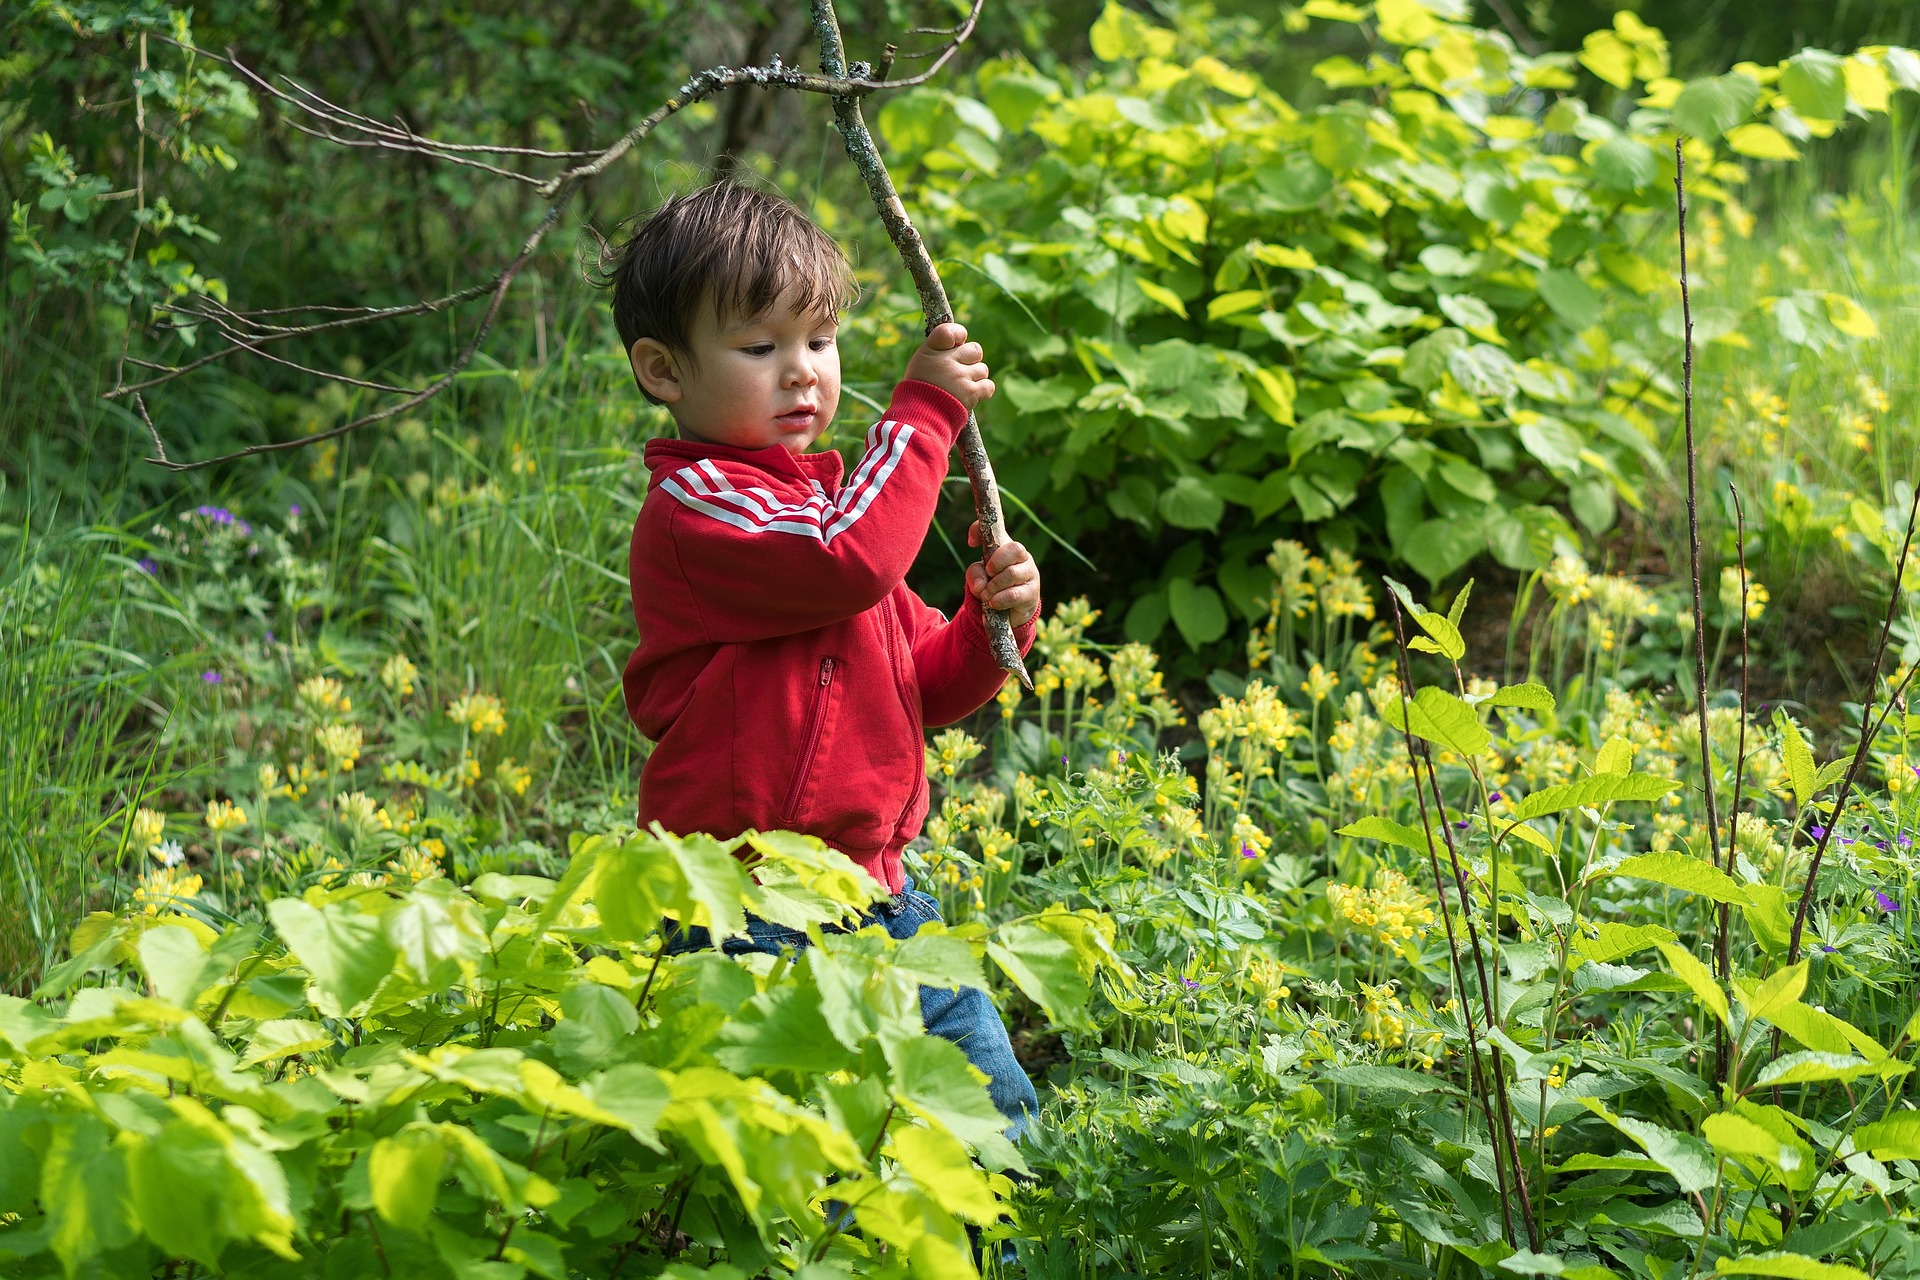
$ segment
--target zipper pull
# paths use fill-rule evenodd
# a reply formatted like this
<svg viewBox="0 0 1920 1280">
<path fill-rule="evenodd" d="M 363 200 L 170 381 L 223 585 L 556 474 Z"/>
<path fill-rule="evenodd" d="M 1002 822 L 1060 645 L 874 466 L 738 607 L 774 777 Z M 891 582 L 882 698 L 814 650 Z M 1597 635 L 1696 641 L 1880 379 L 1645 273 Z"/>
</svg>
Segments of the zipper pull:
<svg viewBox="0 0 1920 1280">
<path fill-rule="evenodd" d="M 818 684 L 822 687 L 827 686 L 830 682 L 835 659 L 830 657 L 822 659 Z"/>
</svg>

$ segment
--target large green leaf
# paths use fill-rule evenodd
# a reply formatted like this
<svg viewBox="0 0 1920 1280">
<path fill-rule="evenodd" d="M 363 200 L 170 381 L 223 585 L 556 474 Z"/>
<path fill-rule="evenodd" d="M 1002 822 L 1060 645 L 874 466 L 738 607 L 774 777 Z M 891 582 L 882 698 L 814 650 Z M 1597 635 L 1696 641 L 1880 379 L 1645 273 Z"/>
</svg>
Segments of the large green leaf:
<svg viewBox="0 0 1920 1280">
<path fill-rule="evenodd" d="M 1785 1280 L 1871 1280 L 1867 1273 L 1849 1265 L 1824 1262 L 1797 1253 L 1771 1252 L 1743 1257 L 1723 1257 L 1717 1261 L 1715 1269 L 1718 1275 L 1752 1275 L 1781 1277 Z"/>
<path fill-rule="evenodd" d="M 1610 869 L 1609 874 L 1651 881 L 1717 901 L 1744 905 L 1748 900 L 1742 887 L 1723 872 L 1702 860 L 1677 852 L 1641 854 L 1630 858 Z"/>
<path fill-rule="evenodd" d="M 1912 1069 L 1905 1064 L 1893 1061 L 1872 1061 L 1856 1056 L 1809 1051 L 1787 1053 L 1767 1064 L 1755 1077 L 1754 1086 L 1761 1087 L 1808 1083 L 1842 1082 L 1869 1074 L 1893 1075 L 1903 1074 Z"/>
<path fill-rule="evenodd" d="M 1738 72 L 1693 80 L 1681 91 L 1670 110 L 1670 118 L 1680 131 L 1708 141 L 1716 141 L 1734 127 L 1748 120 L 1762 87 L 1749 77 Z"/>
<path fill-rule="evenodd" d="M 433 1211 L 449 1155 L 439 1130 L 423 1122 L 407 1125 L 391 1136 L 377 1139 L 368 1154 L 368 1182 L 374 1207 L 384 1220 L 410 1230 L 420 1230 Z"/>
<path fill-rule="evenodd" d="M 1225 634 L 1228 620 L 1226 611 L 1218 593 L 1211 586 L 1197 585 L 1183 576 L 1168 580 L 1167 597 L 1171 615 L 1182 636 L 1190 647 L 1196 649 L 1221 638 Z"/>
<path fill-rule="evenodd" d="M 105 1125 L 92 1115 L 69 1115 L 51 1129 L 44 1155 L 39 1200 L 46 1217 L 50 1246 L 73 1275 L 81 1263 L 129 1241 L 135 1233 L 127 1174 L 122 1152 L 113 1145 Z"/>
<path fill-rule="evenodd" d="M 1672 970 L 1723 1025 L 1730 1021 L 1729 1003 L 1725 990 L 1720 986 L 1708 966 L 1678 944 L 1662 942 L 1656 944 Z"/>
<path fill-rule="evenodd" d="M 1846 117 L 1847 95 L 1843 61 L 1833 54 L 1819 49 L 1806 49 L 1790 58 L 1780 76 L 1779 86 L 1797 113 L 1806 118 L 1825 121 L 1840 121 Z"/>
<path fill-rule="evenodd" d="M 886 1055 L 893 1074 L 891 1090 L 895 1098 L 913 1113 L 938 1124 L 974 1149 L 986 1167 L 993 1170 L 1014 1169 L 1026 1173 L 1025 1163 L 1004 1132 L 1009 1120 L 996 1109 L 975 1070 L 957 1045 L 938 1037 L 923 1034 L 886 1047 Z"/>
<path fill-rule="evenodd" d="M 1579 781 L 1547 787 L 1525 796 L 1515 808 L 1514 816 L 1519 819 L 1530 819 L 1584 807 L 1596 807 L 1606 804 L 1627 801 L 1646 801 L 1660 798 L 1677 787 L 1679 782 L 1646 774 L 1623 774 L 1597 773 Z"/>
<path fill-rule="evenodd" d="M 1343 837 L 1372 839 L 1424 853 L 1438 846 L 1438 839 L 1418 828 L 1375 815 L 1368 815 L 1338 830 L 1335 834 Z"/>
<path fill-rule="evenodd" d="M 1682 1191 L 1688 1193 L 1706 1191 L 1717 1182 L 1716 1161 L 1712 1149 L 1699 1138 L 1641 1119 L 1615 1115 L 1593 1097 L 1584 1097 L 1577 1100 L 1637 1143 L 1660 1167 L 1674 1178 Z"/>
<path fill-rule="evenodd" d="M 1431 685 L 1421 688 L 1402 714 L 1403 703 L 1398 699 L 1388 702 L 1381 712 L 1382 719 L 1396 729 L 1404 729 L 1423 739 L 1464 756 L 1477 756 L 1485 752 L 1491 744 L 1491 735 L 1474 711 L 1466 702 L 1450 692 Z"/>
<path fill-rule="evenodd" d="M 1885 1161 L 1898 1159 L 1920 1160 L 1920 1111 L 1907 1110 L 1894 1113 L 1880 1120 L 1861 1125 L 1853 1133 L 1854 1150 L 1863 1151 L 1875 1159 Z"/>
<path fill-rule="evenodd" d="M 213 977 L 211 957 L 191 930 L 175 925 L 162 925 L 147 930 L 140 936 L 137 947 L 142 963 L 155 990 L 161 998 L 184 1008 L 191 1008 L 196 998 Z"/>
<path fill-rule="evenodd" d="M 361 912 L 353 902 L 336 902 L 319 909 L 300 899 L 278 899 L 268 904 L 268 915 L 284 941 L 312 976 L 316 985 L 337 1003 L 339 1013 L 347 1012 L 371 994 L 392 968 L 396 953 L 384 934 L 379 918 Z"/>
</svg>

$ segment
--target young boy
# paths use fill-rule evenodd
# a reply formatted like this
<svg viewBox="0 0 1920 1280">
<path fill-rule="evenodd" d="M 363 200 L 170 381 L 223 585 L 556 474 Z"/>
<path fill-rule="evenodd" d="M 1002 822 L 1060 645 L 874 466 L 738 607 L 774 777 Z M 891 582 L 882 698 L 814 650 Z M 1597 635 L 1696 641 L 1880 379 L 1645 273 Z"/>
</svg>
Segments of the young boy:
<svg viewBox="0 0 1920 1280">
<path fill-rule="evenodd" d="M 749 829 L 811 833 L 860 864 L 896 895 L 875 914 L 895 938 L 939 918 L 936 901 L 914 890 L 902 871 L 901 850 L 919 831 L 928 806 L 922 728 L 960 720 L 992 698 L 1005 679 L 989 652 L 981 607 L 1006 609 L 1023 653 L 1032 642 L 1039 603 L 1038 568 L 1019 542 L 967 570 L 967 601 L 950 621 L 903 583 L 932 519 L 954 441 L 970 410 L 994 391 L 980 348 L 957 323 L 939 326 L 915 353 L 850 477 L 837 451 L 806 452 L 832 421 L 841 392 L 836 318 L 857 293 L 841 249 L 787 200 L 725 181 L 667 202 L 621 247 L 612 278 L 615 320 L 642 392 L 672 413 L 680 438 L 650 440 L 644 455 L 652 477 L 632 538 L 631 584 L 640 640 L 623 677 L 629 713 L 656 746 L 641 775 L 639 823 L 727 838 Z M 990 1091 L 1016 1136 L 1038 1101 L 984 992 L 921 988 L 927 1031 L 955 1040 L 992 1080 Z M 806 935 L 750 919 L 751 934 L 728 949 L 773 951 L 807 945 Z M 687 930 L 685 946 L 701 945 L 703 930 Z"/>
</svg>

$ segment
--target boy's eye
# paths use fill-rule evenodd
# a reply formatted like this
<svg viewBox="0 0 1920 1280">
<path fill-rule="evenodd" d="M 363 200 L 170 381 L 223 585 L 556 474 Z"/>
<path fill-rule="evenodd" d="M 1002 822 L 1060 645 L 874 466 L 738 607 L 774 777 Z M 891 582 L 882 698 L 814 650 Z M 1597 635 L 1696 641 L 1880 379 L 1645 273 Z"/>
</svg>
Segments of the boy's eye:
<svg viewBox="0 0 1920 1280">
<path fill-rule="evenodd" d="M 835 345 L 835 339 L 831 337 L 824 337 L 811 340 L 811 348 L 816 351 L 823 351 Z"/>
<path fill-rule="evenodd" d="M 774 349 L 772 343 L 762 343 L 752 344 L 743 348 L 744 352 L 752 356 L 764 356 L 770 354 Z"/>
</svg>

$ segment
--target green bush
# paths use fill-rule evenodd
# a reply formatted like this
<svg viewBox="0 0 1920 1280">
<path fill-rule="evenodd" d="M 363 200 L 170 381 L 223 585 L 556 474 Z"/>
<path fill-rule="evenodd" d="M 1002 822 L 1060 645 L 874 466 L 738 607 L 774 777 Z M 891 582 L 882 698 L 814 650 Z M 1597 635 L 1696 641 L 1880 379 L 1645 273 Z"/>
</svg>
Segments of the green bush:
<svg viewBox="0 0 1920 1280">
<path fill-rule="evenodd" d="M 822 934 L 886 892 L 843 857 L 799 836 L 752 836 L 742 862 L 732 842 L 637 835 L 580 840 L 562 880 L 488 874 L 463 887 L 431 873 L 401 888 L 358 879 L 268 903 L 262 924 L 228 924 L 187 898 L 89 918 L 33 1002 L 0 996 L 0 1271 L 9 1276 L 150 1276 L 188 1263 L 229 1276 L 402 1275 L 472 1278 L 659 1275 L 668 1258 L 724 1255 L 735 1269 L 670 1268 L 668 1276 L 973 1276 L 965 1224 L 992 1227 L 1021 1159 L 1002 1133 L 1005 1122 L 958 1047 L 922 1033 L 917 985 L 984 985 L 987 953 L 1035 1000 L 1069 1018 L 1110 956 L 1098 918 L 1057 909 L 989 931 L 930 928 L 899 944 L 880 931 Z M 728 937 L 743 932 L 743 908 L 815 937 L 800 957 L 664 956 L 662 913 Z"/>
<path fill-rule="evenodd" d="M 1131 639 L 1153 640 L 1169 618 L 1194 648 L 1223 637 L 1233 616 L 1258 618 L 1259 560 L 1277 533 L 1308 528 L 1321 543 L 1411 567 L 1436 584 L 1482 553 L 1527 570 L 1605 530 L 1665 472 L 1662 453 L 1676 406 L 1677 344 L 1652 322 L 1672 297 L 1673 141 L 1687 138 L 1690 195 L 1740 229 L 1752 221 L 1735 196 L 1749 159 L 1789 160 L 1800 139 L 1887 107 L 1892 88 L 1919 85 L 1920 61 L 1903 49 L 1870 50 L 1847 60 L 1816 51 L 1683 84 L 1669 77 L 1663 36 L 1626 14 L 1574 54 L 1520 55 L 1506 37 L 1412 2 L 1312 3 L 1300 13 L 1358 26 L 1365 52 L 1319 63 L 1320 101 L 1303 106 L 1207 54 L 1197 19 L 1168 30 L 1111 5 L 1091 32 L 1102 70 L 1050 79 L 1012 60 L 988 64 L 961 90 L 926 88 L 887 103 L 878 124 L 932 242 L 947 248 L 959 309 L 992 344 L 1003 393 L 986 414 L 1002 477 L 1066 539 L 1139 554 L 1155 567 L 1113 589 Z M 1813 289 L 1781 303 L 1827 340 L 1844 342 L 1872 325 L 1849 297 Z M 1702 313 L 1700 341 L 1736 336 L 1744 316 L 1717 307 Z"/>
</svg>

